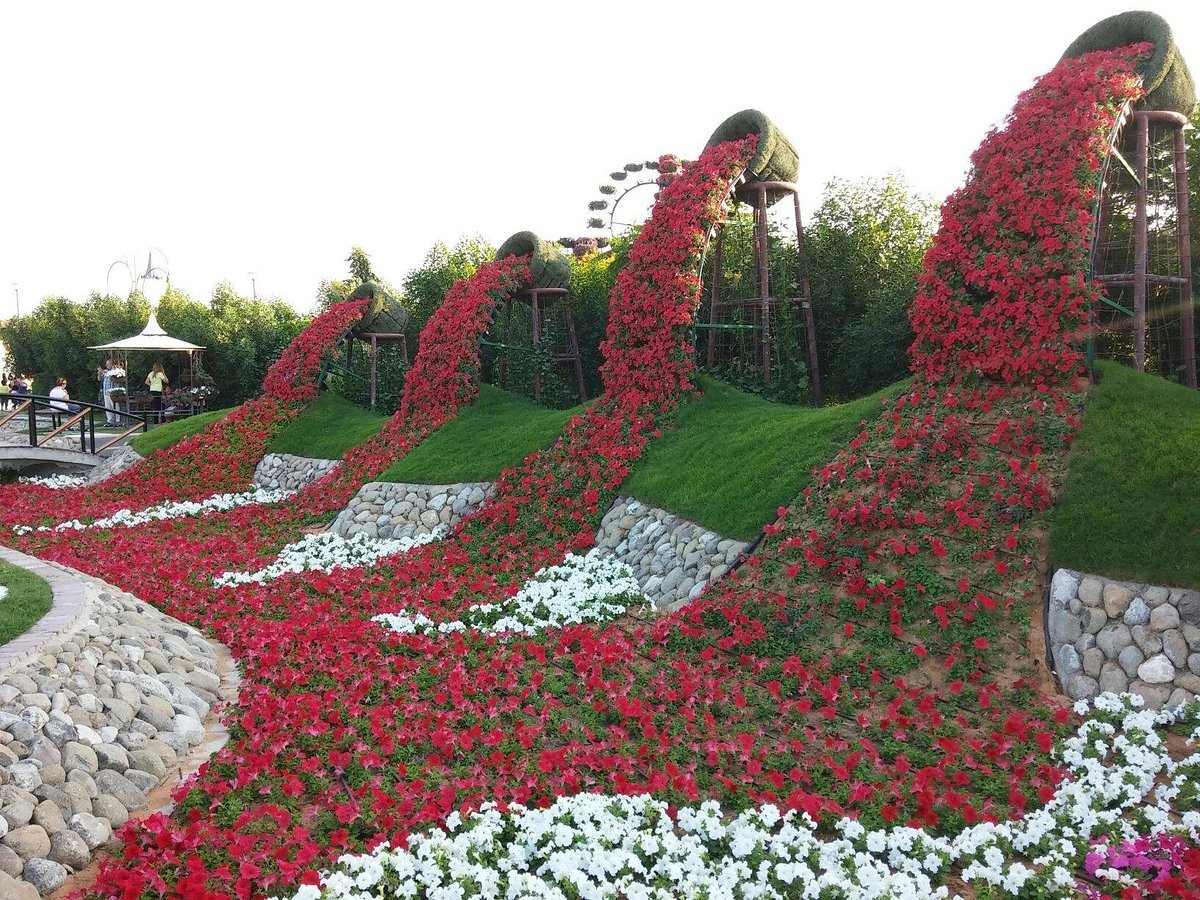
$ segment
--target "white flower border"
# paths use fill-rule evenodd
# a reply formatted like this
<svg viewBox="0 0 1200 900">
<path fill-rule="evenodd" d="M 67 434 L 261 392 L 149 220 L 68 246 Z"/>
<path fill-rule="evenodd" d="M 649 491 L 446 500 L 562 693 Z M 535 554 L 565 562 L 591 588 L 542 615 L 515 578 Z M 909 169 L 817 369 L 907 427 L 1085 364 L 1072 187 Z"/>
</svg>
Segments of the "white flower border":
<svg viewBox="0 0 1200 900">
<path fill-rule="evenodd" d="M 631 568 L 596 547 L 584 555 L 568 554 L 561 564 L 541 569 L 512 597 L 502 603 L 475 604 L 468 607 L 462 619 L 437 622 L 420 613 L 408 611 L 376 615 L 371 619 L 400 634 L 430 634 L 472 630 L 496 634 L 533 634 L 547 628 L 586 623 L 603 623 L 624 614 L 631 607 L 648 603 Z"/>
<path fill-rule="evenodd" d="M 20 476 L 18 482 L 22 484 L 36 484 L 51 489 L 62 489 L 82 486 L 87 483 L 87 478 L 83 476 L 62 474 L 56 474 L 47 476 Z"/>
<path fill-rule="evenodd" d="M 427 533 L 407 538 L 381 540 L 359 533 L 348 538 L 329 532 L 307 535 L 300 540 L 287 545 L 280 550 L 275 561 L 269 565 L 253 572 L 228 571 L 212 579 L 214 586 L 225 587 L 254 582 L 260 583 L 290 574 L 312 571 L 330 571 L 340 568 L 365 568 L 383 558 L 407 552 L 417 547 L 442 539 L 448 532 L 447 526 L 440 526 Z"/>
<path fill-rule="evenodd" d="M 200 501 L 181 501 L 164 503 L 135 512 L 127 508 L 119 510 L 111 515 L 86 523 L 76 519 L 65 521 L 53 526 L 14 526 L 13 531 L 18 534 L 25 534 L 35 531 L 42 532 L 72 530 L 95 528 L 134 527 L 148 522 L 202 515 L 208 512 L 229 510 L 240 506 L 277 503 L 294 495 L 296 491 L 255 489 L 246 492 L 217 494 Z"/>
<path fill-rule="evenodd" d="M 715 800 L 680 809 L 673 820 L 665 804 L 650 797 L 586 794 L 560 798 L 546 810 L 513 805 L 506 814 L 489 804 L 464 819 L 452 812 L 443 828 L 411 836 L 407 851 L 382 846 L 371 854 L 343 856 L 318 886 L 302 886 L 293 900 L 358 900 L 362 898 L 605 898 L 639 900 L 678 898 L 762 898 L 833 897 L 861 900 L 924 900 L 950 896 L 943 882 L 954 867 L 977 891 L 1052 898 L 1078 897 L 1076 875 L 1094 841 L 1106 837 L 1116 842 L 1147 834 L 1177 832 L 1200 841 L 1200 812 L 1194 808 L 1200 781 L 1200 752 L 1172 762 L 1159 728 L 1181 721 L 1191 726 L 1190 745 L 1200 740 L 1200 703 L 1161 712 L 1143 710 L 1140 696 L 1107 694 L 1075 708 L 1087 718 L 1058 753 L 1071 775 L 1047 805 L 1016 822 L 973 825 L 951 839 L 906 827 L 870 831 L 851 819 L 840 820 L 832 837 L 821 837 L 808 814 L 782 813 L 772 804 L 725 821 Z M 1110 889 L 1133 882 L 1115 870 L 1100 870 Z M 1174 808 L 1182 794 L 1193 808 Z"/>
</svg>

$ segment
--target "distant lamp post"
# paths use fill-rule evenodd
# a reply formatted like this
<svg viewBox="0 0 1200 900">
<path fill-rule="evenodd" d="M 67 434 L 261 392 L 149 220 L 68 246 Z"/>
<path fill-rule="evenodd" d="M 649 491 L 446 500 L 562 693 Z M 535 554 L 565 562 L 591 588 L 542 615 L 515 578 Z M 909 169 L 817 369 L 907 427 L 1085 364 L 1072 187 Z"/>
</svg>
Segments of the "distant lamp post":
<svg viewBox="0 0 1200 900">
<path fill-rule="evenodd" d="M 12 287 L 14 288 L 15 301 L 16 305 L 16 318 L 20 318 L 19 293 L 19 283 L 12 283 Z"/>
<path fill-rule="evenodd" d="M 148 256 L 146 269 L 140 279 L 140 291 L 150 304 L 152 309 L 156 308 L 165 294 L 169 279 L 169 275 L 166 269 L 154 266 L 151 252 Z"/>
<path fill-rule="evenodd" d="M 256 285 L 256 272 L 249 272 L 248 274 L 251 280 L 252 286 L 252 297 L 255 301 L 257 300 Z"/>
</svg>

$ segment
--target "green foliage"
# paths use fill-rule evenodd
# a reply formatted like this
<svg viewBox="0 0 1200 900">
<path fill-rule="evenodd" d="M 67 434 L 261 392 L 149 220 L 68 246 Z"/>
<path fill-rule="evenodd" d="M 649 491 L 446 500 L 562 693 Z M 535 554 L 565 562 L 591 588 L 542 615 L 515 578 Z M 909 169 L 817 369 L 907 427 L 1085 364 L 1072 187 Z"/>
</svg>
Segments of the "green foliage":
<svg viewBox="0 0 1200 900">
<path fill-rule="evenodd" d="M 1077 38 L 1064 53 L 1063 58 L 1074 58 L 1096 50 L 1113 49 L 1135 43 L 1148 42 L 1155 44 L 1154 50 L 1149 60 L 1139 65 L 1139 72 L 1143 77 L 1146 93 L 1143 103 L 1150 109 L 1171 110 L 1190 116 L 1196 103 L 1196 93 L 1194 81 L 1174 39 L 1169 23 L 1159 15 L 1148 11 L 1129 11 L 1109 17 L 1095 24 Z"/>
<path fill-rule="evenodd" d="M 211 348 L 204 353 L 204 368 L 214 379 L 219 401 L 224 405 L 235 405 L 258 395 L 267 370 L 296 336 L 306 327 L 308 320 L 282 301 L 253 300 L 237 294 L 229 284 L 221 284 L 215 289 L 209 306 L 188 301 L 184 295 L 168 294 L 161 303 L 158 313 L 159 321 L 167 331 L 181 338 Z M 175 386 L 180 384 L 179 375 L 182 359 L 162 359 Z"/>
<path fill-rule="evenodd" d="M 485 379 L 499 385 L 501 360 L 505 361 L 504 390 L 529 398 L 533 398 L 535 373 L 541 371 L 542 389 L 541 405 L 553 408 L 566 408 L 580 402 L 573 367 L 552 362 L 553 353 L 567 349 L 567 333 L 559 304 L 555 301 L 546 317 L 541 347 L 533 347 L 530 307 L 514 301 L 511 322 L 507 322 L 502 311 L 497 314 L 489 340 L 508 343 L 526 349 L 507 350 L 483 346 Z M 617 252 L 563 258 L 571 267 L 571 308 L 588 396 L 595 397 L 602 391 L 600 345 L 607 329 L 609 297 L 628 242 L 619 238 Z"/>
<path fill-rule="evenodd" d="M 378 354 L 376 362 L 376 391 L 374 412 L 390 416 L 398 410 L 403 393 L 405 377 L 410 365 L 399 342 L 378 342 Z M 329 387 L 344 399 L 366 410 L 371 408 L 370 386 L 371 370 L 371 348 L 367 341 L 357 340 L 354 345 L 349 366 L 345 365 L 344 352 L 339 348 L 341 372 L 329 376 Z"/>
<path fill-rule="evenodd" d="M 358 287 L 368 282 L 373 283 L 384 293 L 391 295 L 397 293 L 381 278 L 375 273 L 367 253 L 359 246 L 354 244 L 346 261 L 349 265 L 349 277 L 344 279 L 331 279 L 322 281 L 317 291 L 316 304 L 318 313 L 326 311 L 331 307 L 350 298 Z"/>
<path fill-rule="evenodd" d="M 352 277 L 360 282 L 375 282 L 379 280 L 373 271 L 371 263 L 366 253 L 360 246 L 354 245 L 346 261 L 349 265 Z"/>
<path fill-rule="evenodd" d="M 160 449 L 168 448 L 201 430 L 209 424 L 222 418 L 232 411 L 233 407 L 210 411 L 186 418 L 172 421 L 135 436 L 129 441 L 131 448 L 144 457 Z"/>
<path fill-rule="evenodd" d="M 529 400 L 485 384 L 475 404 L 460 411 L 459 415 L 386 471 L 379 479 L 383 481 L 414 483 L 448 483 L 495 480 L 503 469 L 517 466 L 532 452 L 552 444 L 569 418 L 581 410 L 553 410 L 536 406 Z"/>
<path fill-rule="evenodd" d="M 258 394 L 267 368 L 307 322 L 282 301 L 251 300 L 237 295 L 228 284 L 216 287 L 210 304 L 198 303 L 174 287 L 165 294 L 156 312 L 159 323 L 172 335 L 207 348 L 203 356 L 204 370 L 213 377 L 219 402 L 230 406 Z M 45 394 L 59 376 L 67 378 L 71 397 L 96 403 L 100 389 L 96 371 L 106 354 L 87 348 L 137 334 L 145 324 L 150 307 L 139 295 L 124 299 L 93 294 L 88 300 L 76 304 L 64 298 L 47 298 L 26 316 L 8 321 L 0 330 L 12 370 L 36 374 L 35 391 Z M 183 384 L 188 362 L 183 354 L 135 352 L 129 354 L 129 387 L 136 392 L 153 362 L 161 360 L 174 387 Z"/>
<path fill-rule="evenodd" d="M 332 392 L 325 392 L 298 416 L 276 434 L 268 446 L 268 453 L 286 453 L 314 458 L 339 459 L 350 449 L 361 444 L 376 434 L 387 421 L 387 417 L 368 411 Z"/>
<path fill-rule="evenodd" d="M 881 178 L 831 181 L 806 233 L 810 262 L 810 276 L 822 377 L 826 394 L 835 397 L 861 396 L 896 380 L 908 370 L 907 349 L 913 339 L 907 312 L 916 291 L 916 278 L 934 229 L 936 206 L 931 199 L 915 192 L 898 174 L 889 174 Z"/>
<path fill-rule="evenodd" d="M 785 403 L 807 402 L 809 384 L 803 311 L 800 305 L 802 286 L 800 261 L 794 233 L 771 221 L 769 228 L 769 252 L 772 296 L 782 300 L 771 311 L 771 359 L 772 377 L 769 384 L 764 381 L 757 344 L 758 332 L 738 328 L 698 329 L 699 362 L 707 365 L 709 342 L 714 343 L 717 350 L 710 373 L 742 390 Z M 757 271 L 754 256 L 755 231 L 752 213 L 747 207 L 740 207 L 728 217 L 724 230 L 720 296 L 724 299 L 743 299 L 755 296 Z M 719 313 L 715 324 L 742 326 L 758 323 L 756 309 L 750 306 L 736 306 Z M 706 266 L 704 296 L 699 314 L 700 321 L 708 323 L 715 268 L 710 259 Z"/>
<path fill-rule="evenodd" d="M 702 398 L 678 408 L 672 428 L 646 450 L 620 492 L 672 512 L 733 538 L 749 541 L 758 535 L 763 525 L 775 520 L 778 507 L 792 503 L 811 481 L 811 469 L 826 462 L 861 429 L 860 420 L 876 417 L 881 408 L 881 398 L 899 393 L 899 385 L 850 403 L 818 409 L 785 406 L 750 396 L 714 379 L 701 378 Z"/>
<path fill-rule="evenodd" d="M 916 277 L 933 231 L 935 207 L 931 200 L 915 193 L 897 174 L 878 178 L 829 182 L 821 204 L 805 231 L 818 356 L 825 396 L 843 400 L 871 393 L 905 375 L 908 367 L 907 350 L 913 339 L 907 312 L 916 290 Z M 772 383 L 764 384 L 753 331 L 733 329 L 701 329 L 697 334 L 702 364 L 710 340 L 719 348 L 712 374 L 750 392 L 787 403 L 802 403 L 810 400 L 806 329 L 802 305 L 802 266 L 790 216 L 770 223 L 771 296 L 780 301 L 771 314 Z M 725 226 L 721 294 L 724 299 L 745 299 L 755 296 L 754 233 L 751 212 L 741 206 Z M 707 323 L 715 266 L 707 262 L 700 321 Z M 758 321 L 749 306 L 735 314 L 726 313 L 717 323 L 748 325 Z"/>
<path fill-rule="evenodd" d="M 1200 508 L 1193 499 L 1200 495 L 1200 470 L 1196 466 L 1194 449 L 1200 441 L 1200 393 L 1110 362 L 1097 363 L 1098 381 L 1087 402 L 1073 452 L 1068 480 L 1060 496 L 1050 534 L 1050 559 L 1053 564 L 1119 579 L 1200 588 L 1200 556 L 1194 551 L 1200 539 Z"/>
<path fill-rule="evenodd" d="M 452 247 L 439 241 L 429 249 L 421 266 L 408 273 L 403 280 L 401 293 L 411 317 L 407 331 L 410 356 L 416 354 L 419 333 L 429 318 L 442 302 L 453 283 L 474 273 L 478 266 L 494 257 L 495 248 L 480 236 L 463 236 Z"/>
<path fill-rule="evenodd" d="M 0 586 L 7 588 L 7 592 L 0 604 L 0 646 L 23 634 L 49 610 L 52 604 L 52 592 L 49 584 L 42 578 L 7 562 L 0 560 Z"/>
</svg>

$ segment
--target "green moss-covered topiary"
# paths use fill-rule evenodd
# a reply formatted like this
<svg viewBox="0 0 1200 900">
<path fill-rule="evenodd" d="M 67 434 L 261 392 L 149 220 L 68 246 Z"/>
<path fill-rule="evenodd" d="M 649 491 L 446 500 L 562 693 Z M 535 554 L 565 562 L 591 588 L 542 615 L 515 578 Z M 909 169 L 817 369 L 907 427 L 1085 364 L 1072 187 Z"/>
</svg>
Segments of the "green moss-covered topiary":
<svg viewBox="0 0 1200 900">
<path fill-rule="evenodd" d="M 1193 78 L 1174 40 L 1170 26 L 1161 16 L 1149 11 L 1130 11 L 1115 15 L 1098 22 L 1078 37 L 1064 53 L 1063 58 L 1075 58 L 1094 51 L 1112 49 L 1135 43 L 1148 42 L 1155 44 L 1151 58 L 1138 66 L 1147 92 L 1143 102 L 1148 109 L 1170 110 L 1190 115 L 1196 103 L 1196 92 Z"/>
<path fill-rule="evenodd" d="M 355 335 L 374 334 L 394 334 L 403 333 L 409 321 L 409 313 L 401 306 L 399 301 L 374 282 L 368 281 L 362 283 L 353 290 L 348 299 L 357 299 L 370 296 L 374 301 L 361 320 L 352 330 Z"/>
<path fill-rule="evenodd" d="M 798 175 L 799 158 L 796 149 L 768 117 L 758 110 L 747 109 L 730 116 L 715 130 L 705 146 L 709 147 L 729 141 L 742 139 L 751 134 L 758 134 L 759 142 L 755 153 L 747 166 L 746 175 L 748 181 L 772 181 L 795 182 Z"/>
<path fill-rule="evenodd" d="M 497 261 L 512 256 L 530 256 L 531 279 L 527 287 L 532 288 L 569 288 L 571 279 L 571 266 L 568 258 L 561 254 L 555 244 L 540 240 L 537 235 L 529 231 L 523 231 L 513 235 L 503 242 L 496 253 Z"/>
</svg>

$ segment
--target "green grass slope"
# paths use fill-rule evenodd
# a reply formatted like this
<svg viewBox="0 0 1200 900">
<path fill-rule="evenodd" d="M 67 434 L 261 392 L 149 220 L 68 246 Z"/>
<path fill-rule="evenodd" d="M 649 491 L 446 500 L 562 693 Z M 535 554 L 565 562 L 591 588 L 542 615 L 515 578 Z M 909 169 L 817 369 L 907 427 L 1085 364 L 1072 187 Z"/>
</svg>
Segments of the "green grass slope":
<svg viewBox="0 0 1200 900">
<path fill-rule="evenodd" d="M 447 424 L 391 467 L 380 477 L 380 481 L 435 484 L 495 480 L 503 469 L 517 466 L 530 454 L 553 443 L 569 419 L 583 409 L 557 410 L 537 406 L 527 399 L 506 392 L 493 386 L 482 384 L 477 402 L 461 410 L 457 418 Z"/>
<path fill-rule="evenodd" d="M 621 488 L 621 493 L 695 521 L 727 537 L 749 540 L 757 536 L 763 525 L 774 520 L 778 508 L 792 502 L 809 482 L 812 468 L 830 460 L 861 428 L 860 421 L 875 416 L 881 408 L 881 400 L 898 392 L 902 381 L 868 397 L 840 405 L 815 409 L 771 403 L 712 379 L 702 378 L 699 383 L 704 396 L 679 408 L 673 428 L 652 444 Z"/>
<path fill-rule="evenodd" d="M 387 421 L 387 417 L 367 410 L 331 392 L 325 392 L 277 434 L 267 447 L 268 453 L 288 453 L 309 458 L 339 459 L 349 450 L 374 436 Z"/>
<path fill-rule="evenodd" d="M 144 433 L 136 435 L 129 442 L 131 447 L 142 456 L 146 456 L 155 451 L 172 446 L 232 411 L 232 407 L 207 412 L 171 422 L 155 427 Z"/>
<path fill-rule="evenodd" d="M 0 604 L 0 645 L 5 643 L 23 634 L 49 610 L 52 604 L 52 592 L 49 584 L 42 578 L 4 561 L 0 561 L 0 585 L 8 589 Z"/>
<path fill-rule="evenodd" d="M 1098 382 L 1089 396 L 1071 458 L 1067 482 L 1059 500 L 1050 535 L 1050 562 L 1055 565 L 1126 580 L 1195 588 L 1200 586 L 1200 464 L 1196 458 L 1200 442 L 1200 393 L 1110 362 L 1098 364 Z"/>
</svg>

